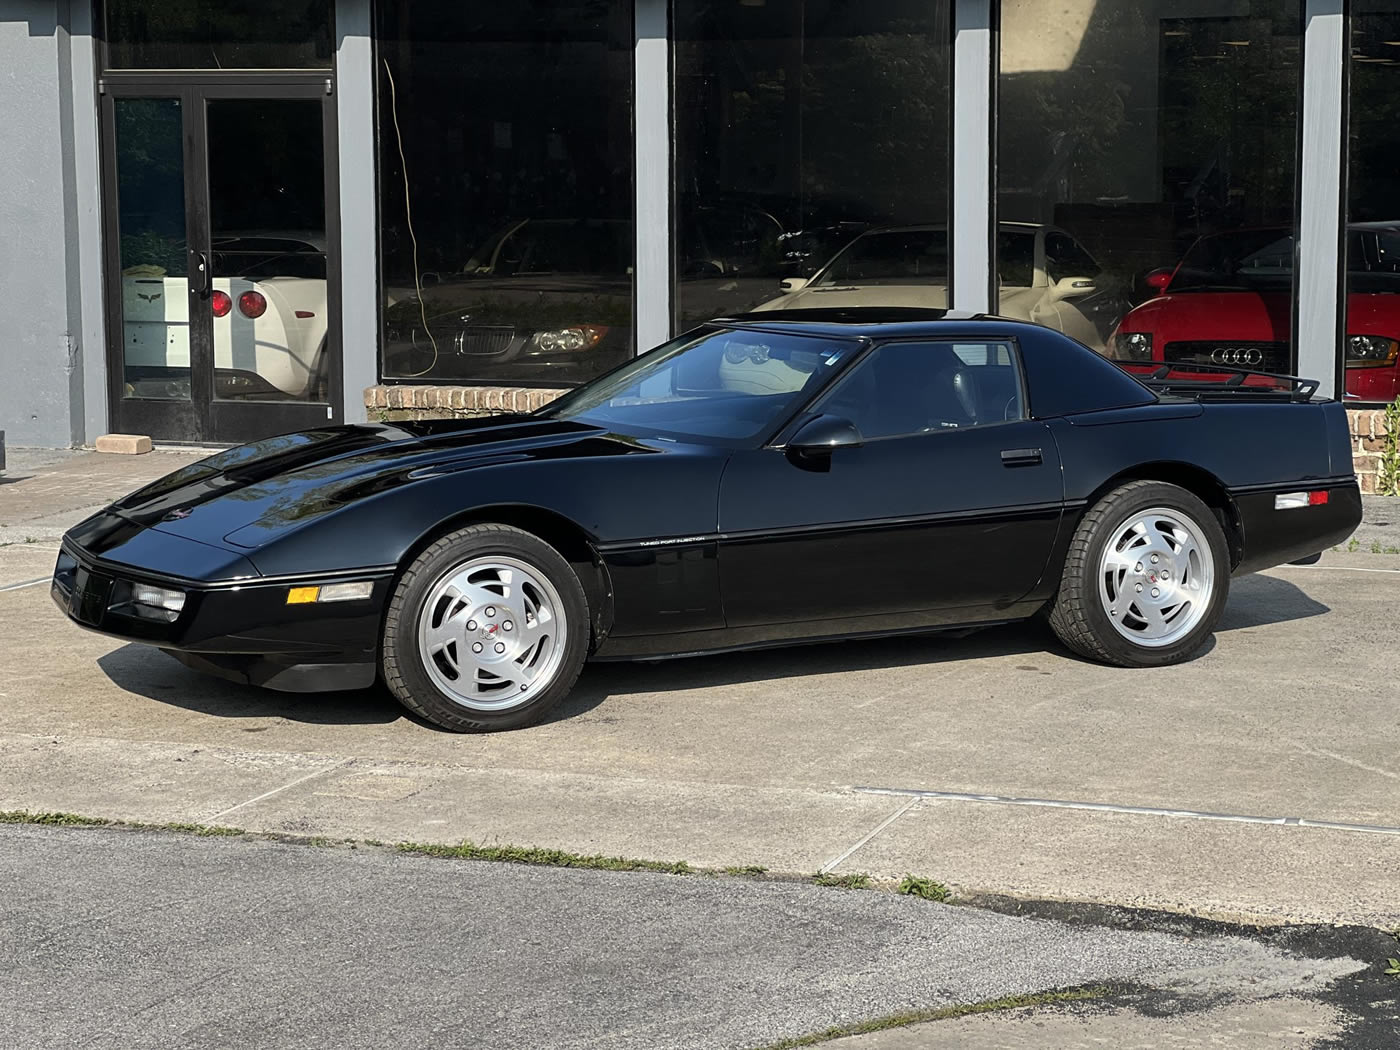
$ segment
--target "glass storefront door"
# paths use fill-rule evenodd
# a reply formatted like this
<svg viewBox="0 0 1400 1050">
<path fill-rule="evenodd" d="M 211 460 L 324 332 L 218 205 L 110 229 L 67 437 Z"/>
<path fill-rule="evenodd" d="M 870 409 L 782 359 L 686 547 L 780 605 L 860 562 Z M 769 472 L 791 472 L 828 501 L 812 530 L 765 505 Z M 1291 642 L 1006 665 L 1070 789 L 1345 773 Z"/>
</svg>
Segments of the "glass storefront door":
<svg viewBox="0 0 1400 1050">
<path fill-rule="evenodd" d="M 170 87 L 129 82 L 109 87 L 103 101 L 106 173 L 108 343 L 113 430 L 148 434 L 159 441 L 241 442 L 339 419 L 338 293 L 327 225 L 334 188 L 328 169 L 333 122 L 329 96 L 321 82 L 274 84 L 188 84 Z"/>
</svg>

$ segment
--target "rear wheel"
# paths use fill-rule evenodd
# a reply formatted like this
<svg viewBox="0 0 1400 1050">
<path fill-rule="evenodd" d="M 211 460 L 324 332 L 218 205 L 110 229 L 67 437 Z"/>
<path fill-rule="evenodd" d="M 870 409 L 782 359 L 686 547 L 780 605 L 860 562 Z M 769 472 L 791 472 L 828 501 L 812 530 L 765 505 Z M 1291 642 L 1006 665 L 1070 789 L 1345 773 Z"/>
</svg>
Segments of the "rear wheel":
<svg viewBox="0 0 1400 1050">
<path fill-rule="evenodd" d="M 1131 482 L 1109 493 L 1085 515 L 1072 539 L 1058 595 L 1050 607 L 1049 622 L 1060 639 L 1073 650 L 1092 659 L 1121 666 L 1159 666 L 1185 661 L 1198 651 L 1213 631 L 1228 597 L 1230 561 L 1225 535 L 1212 510 L 1186 489 L 1160 482 Z"/>
<path fill-rule="evenodd" d="M 404 707 L 438 725 L 461 733 L 522 727 L 540 720 L 566 696 L 576 680 L 585 658 L 590 627 L 585 592 L 567 561 L 540 538 L 506 525 L 482 524 L 458 530 L 434 542 L 416 558 L 402 576 L 386 614 L 382 661 L 385 682 Z"/>
</svg>

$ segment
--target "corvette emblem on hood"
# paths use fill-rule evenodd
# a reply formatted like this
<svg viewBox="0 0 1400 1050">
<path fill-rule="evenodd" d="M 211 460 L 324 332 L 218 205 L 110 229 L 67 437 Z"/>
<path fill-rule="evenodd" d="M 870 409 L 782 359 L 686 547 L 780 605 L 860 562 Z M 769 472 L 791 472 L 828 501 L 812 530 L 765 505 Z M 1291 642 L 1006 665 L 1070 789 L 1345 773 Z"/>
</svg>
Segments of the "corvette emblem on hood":
<svg viewBox="0 0 1400 1050">
<path fill-rule="evenodd" d="M 192 508 L 178 508 L 167 513 L 162 520 L 168 521 L 181 520 L 189 517 L 193 513 Z"/>
</svg>

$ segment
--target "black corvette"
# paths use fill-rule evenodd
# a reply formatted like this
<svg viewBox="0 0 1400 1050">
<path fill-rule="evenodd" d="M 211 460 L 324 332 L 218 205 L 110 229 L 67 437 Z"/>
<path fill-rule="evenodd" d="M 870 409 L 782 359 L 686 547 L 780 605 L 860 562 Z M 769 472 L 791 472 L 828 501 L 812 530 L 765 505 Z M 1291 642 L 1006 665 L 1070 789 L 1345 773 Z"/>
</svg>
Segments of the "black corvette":
<svg viewBox="0 0 1400 1050">
<path fill-rule="evenodd" d="M 380 677 L 407 707 L 450 730 L 504 729 L 537 721 L 570 690 L 586 659 L 649 659 L 786 643 L 986 625 L 1046 614 L 1057 635 L 1078 654 L 1117 665 L 1147 667 L 1185 660 L 1200 648 L 1221 615 L 1232 576 L 1312 556 L 1349 535 L 1361 516 L 1343 409 L 1300 379 L 1228 373 L 1137 378 L 1056 332 L 999 318 L 889 310 L 757 315 L 713 322 L 640 357 L 528 417 L 333 427 L 288 435 L 221 452 L 132 494 L 68 532 L 53 577 L 54 600 L 81 626 L 159 647 L 190 666 L 261 686 L 298 691 L 366 687 Z"/>
</svg>

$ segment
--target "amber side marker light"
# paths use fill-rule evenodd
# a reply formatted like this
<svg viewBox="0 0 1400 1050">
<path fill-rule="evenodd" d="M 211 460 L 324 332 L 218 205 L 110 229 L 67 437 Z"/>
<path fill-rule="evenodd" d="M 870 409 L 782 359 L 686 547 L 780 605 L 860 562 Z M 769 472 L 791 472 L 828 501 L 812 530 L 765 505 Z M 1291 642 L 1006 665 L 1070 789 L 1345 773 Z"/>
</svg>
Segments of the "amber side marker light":
<svg viewBox="0 0 1400 1050">
<path fill-rule="evenodd" d="M 289 589 L 286 601 L 287 605 L 327 603 L 368 599 L 373 593 L 373 583 L 369 581 L 341 583 L 313 586 L 294 587 Z"/>
</svg>

